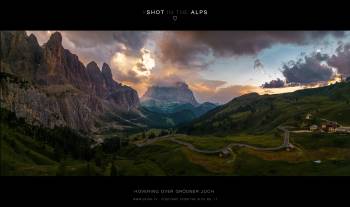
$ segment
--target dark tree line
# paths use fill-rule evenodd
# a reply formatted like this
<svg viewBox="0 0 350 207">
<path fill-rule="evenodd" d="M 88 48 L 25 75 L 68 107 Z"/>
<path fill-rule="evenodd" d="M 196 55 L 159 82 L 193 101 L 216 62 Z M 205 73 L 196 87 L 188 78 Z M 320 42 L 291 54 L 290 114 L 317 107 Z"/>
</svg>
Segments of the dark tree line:
<svg viewBox="0 0 350 207">
<path fill-rule="evenodd" d="M 56 128 L 52 129 L 46 128 L 39 126 L 35 126 L 27 124 L 23 118 L 17 118 L 14 113 L 4 109 L 0 109 L 0 114 L 1 124 L 5 124 L 12 128 L 16 129 L 16 131 L 34 139 L 43 145 L 42 146 L 48 145 L 54 148 L 54 155 L 53 160 L 59 161 L 68 155 L 73 157 L 74 159 L 89 160 L 93 157 L 93 150 L 90 148 L 91 142 L 87 137 L 71 129 L 67 128 Z"/>
</svg>

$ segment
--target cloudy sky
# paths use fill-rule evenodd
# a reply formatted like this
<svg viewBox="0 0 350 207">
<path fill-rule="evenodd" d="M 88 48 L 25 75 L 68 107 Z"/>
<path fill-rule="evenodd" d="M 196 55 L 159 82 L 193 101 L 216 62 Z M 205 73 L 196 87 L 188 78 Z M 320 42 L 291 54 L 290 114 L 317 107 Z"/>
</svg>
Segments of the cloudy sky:
<svg viewBox="0 0 350 207">
<path fill-rule="evenodd" d="M 170 85 L 177 81 L 184 81 L 190 86 L 199 102 L 209 101 L 217 103 L 225 103 L 235 97 L 249 92 L 268 93 L 281 93 L 308 87 L 315 87 L 326 85 L 339 79 L 340 76 L 345 77 L 350 76 L 350 32 L 346 31 L 60 31 L 63 37 L 63 46 L 79 56 L 80 59 L 85 65 L 94 60 L 100 67 L 105 62 L 111 66 L 114 79 L 136 89 L 141 97 L 149 85 Z M 28 34 L 34 33 L 40 44 L 44 44 L 54 31 L 27 31 Z"/>
</svg>

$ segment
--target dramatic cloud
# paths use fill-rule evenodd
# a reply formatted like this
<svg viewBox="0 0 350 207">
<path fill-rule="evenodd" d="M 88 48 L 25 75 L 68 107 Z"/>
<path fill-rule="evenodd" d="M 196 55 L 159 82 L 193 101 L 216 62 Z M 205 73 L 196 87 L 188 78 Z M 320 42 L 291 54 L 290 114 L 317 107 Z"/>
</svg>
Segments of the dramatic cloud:
<svg viewBox="0 0 350 207">
<path fill-rule="evenodd" d="M 273 80 L 271 80 L 270 82 L 266 82 L 261 86 L 264 88 L 281 88 L 285 86 L 285 82 L 282 80 L 278 78 L 279 79 Z"/>
<path fill-rule="evenodd" d="M 219 103 L 223 104 L 226 103 L 231 100 L 235 97 L 248 93 L 255 92 L 260 92 L 264 91 L 260 88 L 255 86 L 247 85 L 227 85 L 226 81 L 214 80 L 210 80 L 203 79 L 193 82 L 188 82 L 189 85 L 191 89 L 194 93 L 196 98 L 199 102 L 205 102 L 207 101 L 215 103 Z"/>
<path fill-rule="evenodd" d="M 340 43 L 339 47 L 336 50 L 336 54 L 331 56 L 328 60 L 327 63 L 331 66 L 337 68 L 338 72 L 346 77 L 350 76 L 350 43 L 345 44 L 341 43 Z"/>
<path fill-rule="evenodd" d="M 62 31 L 61 33 L 67 38 L 78 48 L 90 48 L 103 45 L 113 45 L 116 43 L 120 44 L 115 46 L 120 50 L 127 50 L 136 53 L 138 53 L 142 47 L 143 47 L 148 36 L 148 32 L 136 31 L 93 31 L 95 32 L 87 31 Z"/>
<path fill-rule="evenodd" d="M 126 54 L 120 52 L 116 52 L 112 58 L 110 63 L 113 71 L 114 77 L 116 80 L 133 84 L 137 84 L 141 82 L 145 82 L 149 77 L 153 68 L 155 67 L 155 62 L 150 52 L 146 49 L 142 48 L 140 51 L 141 55 L 139 56 L 126 55 Z"/>
<path fill-rule="evenodd" d="M 269 76 L 278 66 L 270 65 L 275 55 L 268 49 L 265 55 L 260 56 L 260 52 L 277 44 L 304 45 L 314 45 L 320 48 L 324 41 L 330 39 L 336 44 L 338 38 L 344 36 L 344 32 L 318 31 L 154 31 L 150 32 L 134 31 L 61 31 L 63 38 L 63 46 L 79 56 L 79 58 L 85 65 L 91 61 L 96 61 L 100 66 L 104 61 L 111 66 L 113 78 L 117 81 L 130 86 L 137 90 L 141 97 L 149 85 L 165 85 L 180 81 L 186 82 L 193 91 L 196 97 L 200 102 L 207 101 L 225 103 L 235 97 L 249 92 L 268 93 L 276 93 L 294 90 L 298 87 L 289 87 L 295 85 L 306 86 L 318 81 L 324 81 L 332 78 L 336 68 L 339 73 L 349 76 L 350 44 L 341 44 L 334 55 L 330 56 L 319 53 L 306 56 L 305 53 L 301 59 L 284 64 L 281 71 L 285 77 L 286 83 L 279 79 L 265 83 L 262 87 L 249 85 L 262 83 L 258 81 L 267 76 L 272 80 L 279 76 Z M 40 44 L 45 43 L 51 35 L 51 31 L 28 31 L 27 33 L 34 33 L 37 37 Z M 241 75 L 250 78 L 256 79 L 250 83 L 243 82 L 236 78 Z M 279 51 L 288 56 L 295 57 L 287 51 Z M 218 58 L 227 58 L 227 62 L 218 60 Z M 236 74 L 240 72 L 244 73 L 245 69 L 250 76 L 246 74 Z M 208 80 L 208 78 L 219 79 L 225 80 Z"/>
<path fill-rule="evenodd" d="M 350 76 L 350 43 L 339 42 L 338 46 L 333 55 L 324 54 L 318 51 L 308 55 L 304 54 L 306 53 L 301 54 L 302 58 L 300 58 L 296 61 L 291 61 L 287 64 L 283 64 L 282 71 L 283 74 L 286 79 L 286 85 L 281 79 L 273 80 L 262 85 L 263 88 L 275 88 L 291 86 L 299 85 L 300 84 L 307 87 L 311 87 L 331 84 L 342 80 L 341 75 L 346 77 Z"/>
<path fill-rule="evenodd" d="M 215 89 L 217 90 L 203 91 L 199 91 L 195 89 L 193 89 L 195 92 L 196 96 L 199 100 L 203 102 L 206 101 L 214 102 L 223 104 L 228 102 L 234 98 L 240 96 L 244 94 L 255 92 L 262 92 L 261 88 L 255 86 L 247 85 L 231 85 L 226 87 Z"/>
<path fill-rule="evenodd" d="M 68 49 L 74 53 L 78 54 L 81 61 L 85 64 L 91 61 L 94 61 L 100 64 L 104 62 L 108 62 L 116 52 L 121 52 L 128 55 L 138 56 L 145 43 L 150 32 L 134 31 L 67 31 L 60 31 L 63 37 L 63 46 Z M 40 44 L 46 43 L 52 32 L 48 31 L 29 31 L 27 32 L 35 34 Z"/>
<path fill-rule="evenodd" d="M 302 45 L 312 43 L 322 39 L 327 35 L 331 35 L 335 37 L 340 37 L 344 36 L 344 32 L 338 31 L 334 32 L 328 31 L 179 31 L 175 32 L 165 32 L 159 44 L 164 60 L 179 64 L 187 65 L 196 60 L 200 62 L 203 55 L 213 54 L 216 57 L 227 57 L 245 55 L 255 55 L 264 49 L 268 48 L 275 44 L 293 44 Z"/>
<path fill-rule="evenodd" d="M 192 85 L 190 85 L 190 87 L 194 92 L 197 99 L 201 102 L 209 101 L 210 102 L 219 103 L 223 104 L 228 102 L 234 98 L 248 93 L 253 93 L 253 92 L 257 93 L 261 95 L 266 94 L 276 94 L 292 92 L 303 89 L 308 88 L 313 88 L 318 87 L 317 85 L 309 86 L 292 86 L 294 87 L 287 86 L 279 88 L 263 88 L 255 86 L 249 85 L 231 85 L 224 87 L 217 88 L 213 88 L 210 90 L 200 90 Z"/>
<path fill-rule="evenodd" d="M 118 42 L 124 44 L 132 53 L 137 54 L 144 46 L 146 41 L 149 34 L 149 32 L 135 31 L 120 31 L 118 32 L 114 32 L 113 35 L 113 39 Z"/>
<path fill-rule="evenodd" d="M 115 32 L 111 31 L 96 31 L 92 32 L 88 31 L 60 31 L 64 36 L 74 43 L 76 47 L 81 48 L 88 48 L 95 47 L 99 45 L 103 45 L 110 44 L 114 42 L 114 38 L 113 36 Z"/>
<path fill-rule="evenodd" d="M 162 62 L 169 62 L 177 64 L 181 66 L 192 66 L 190 67 L 196 66 L 200 67 L 200 66 L 205 64 L 201 58 L 199 58 L 198 54 L 202 54 L 207 55 L 209 54 L 209 49 L 206 45 L 200 44 L 194 44 L 196 41 L 190 32 L 164 32 L 161 39 L 159 40 L 158 45 L 160 49 L 160 58 Z"/>
<path fill-rule="evenodd" d="M 307 84 L 322 81 L 327 81 L 333 78 L 335 74 L 332 68 L 324 62 L 329 58 L 328 55 L 319 53 L 313 53 L 309 56 L 305 56 L 304 58 L 300 58 L 296 61 L 291 61 L 287 64 L 283 64 L 282 68 L 282 72 L 285 78 L 287 83 L 292 83 Z"/>
<path fill-rule="evenodd" d="M 174 67 L 173 65 L 161 64 L 156 63 L 155 67 L 150 70 L 149 72 L 150 74 L 146 76 L 137 76 L 137 78 L 141 78 L 138 84 L 138 91 L 140 96 L 142 96 L 148 87 L 152 85 L 170 86 L 177 82 L 185 82 L 189 84 L 194 83 L 198 83 L 202 81 L 201 76 L 198 69 L 186 70 L 182 68 Z M 133 87 L 135 87 L 135 82 L 127 82 Z"/>
</svg>

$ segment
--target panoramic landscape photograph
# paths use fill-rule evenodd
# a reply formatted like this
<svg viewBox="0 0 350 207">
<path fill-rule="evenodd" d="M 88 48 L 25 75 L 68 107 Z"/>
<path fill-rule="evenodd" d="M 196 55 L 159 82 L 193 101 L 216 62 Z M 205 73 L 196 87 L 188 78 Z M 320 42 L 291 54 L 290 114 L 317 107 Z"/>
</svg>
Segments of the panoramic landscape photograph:
<svg viewBox="0 0 350 207">
<path fill-rule="evenodd" d="M 1 176 L 350 176 L 350 31 L 71 31 L 0 31 L 0 96 Z"/>
</svg>

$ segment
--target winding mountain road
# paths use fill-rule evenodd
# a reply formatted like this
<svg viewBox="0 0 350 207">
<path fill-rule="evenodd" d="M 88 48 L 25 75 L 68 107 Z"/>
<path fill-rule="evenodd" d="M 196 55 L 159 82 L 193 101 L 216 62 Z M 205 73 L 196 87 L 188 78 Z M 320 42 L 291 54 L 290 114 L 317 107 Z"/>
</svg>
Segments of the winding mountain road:
<svg viewBox="0 0 350 207">
<path fill-rule="evenodd" d="M 199 149 L 194 146 L 190 143 L 178 140 L 174 137 L 170 135 L 165 136 L 147 140 L 146 142 L 142 143 L 134 143 L 139 147 L 143 147 L 154 143 L 158 141 L 164 140 L 168 140 L 178 144 L 186 146 L 186 147 L 192 151 L 205 154 L 218 154 L 222 152 L 232 151 L 232 149 L 231 148 L 235 146 L 240 147 L 244 147 L 259 151 L 276 151 L 284 149 L 293 148 L 295 147 L 289 141 L 290 134 L 289 130 L 285 127 L 280 126 L 278 129 L 284 132 L 284 138 L 283 142 L 280 146 L 274 147 L 258 147 L 246 144 L 240 143 L 232 143 L 222 148 L 215 150 L 211 150 Z"/>
</svg>

